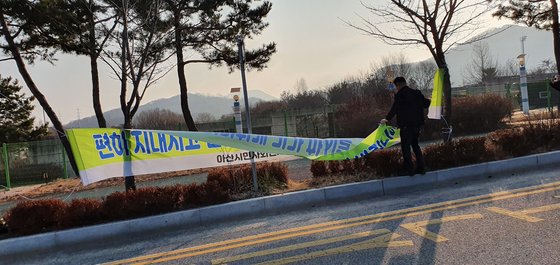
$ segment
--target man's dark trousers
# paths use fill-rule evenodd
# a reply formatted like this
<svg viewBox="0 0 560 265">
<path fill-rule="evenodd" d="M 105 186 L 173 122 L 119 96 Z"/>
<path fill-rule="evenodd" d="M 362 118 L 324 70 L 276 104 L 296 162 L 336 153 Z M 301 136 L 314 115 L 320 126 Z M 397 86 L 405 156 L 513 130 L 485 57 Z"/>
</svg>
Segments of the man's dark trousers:
<svg viewBox="0 0 560 265">
<path fill-rule="evenodd" d="M 421 149 L 419 146 L 418 140 L 420 133 L 420 127 L 407 127 L 409 126 L 400 128 L 401 146 L 403 155 L 404 165 L 404 169 L 409 175 L 413 175 L 415 172 L 420 172 L 425 171 L 424 165 L 425 164 Z M 411 146 L 416 158 L 417 166 L 416 171 L 413 166 L 411 154 Z"/>
</svg>

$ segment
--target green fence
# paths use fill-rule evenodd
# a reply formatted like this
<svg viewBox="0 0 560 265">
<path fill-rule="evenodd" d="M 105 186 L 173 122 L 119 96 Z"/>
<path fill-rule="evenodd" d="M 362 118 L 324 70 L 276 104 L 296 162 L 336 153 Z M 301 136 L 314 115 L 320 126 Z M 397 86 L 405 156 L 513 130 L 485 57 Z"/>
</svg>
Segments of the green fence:
<svg viewBox="0 0 560 265">
<path fill-rule="evenodd" d="M 336 137 L 334 118 L 334 114 L 336 111 L 336 106 L 332 105 L 328 105 L 318 108 L 282 110 L 269 114 L 251 115 L 252 132 L 256 134 L 289 136 L 296 137 Z M 198 123 L 197 128 L 201 131 L 226 132 L 236 132 L 235 123 L 232 117 L 226 121 L 203 123 Z M 243 115 L 242 119 L 244 132 L 247 132 L 246 123 Z"/>
<path fill-rule="evenodd" d="M 63 178 L 76 177 L 69 163 L 68 158 L 60 141 L 56 140 L 49 140 L 29 142 L 2 144 L 2 159 L 0 173 L 0 184 L 7 189 L 12 187 L 50 182 L 59 178 Z"/>
<path fill-rule="evenodd" d="M 467 87 L 453 88 L 452 93 L 453 97 L 472 96 L 486 94 L 498 94 L 511 99 L 515 109 L 521 109 L 521 97 L 519 83 L 514 83 L 512 84 L 506 84 L 492 85 L 480 87 Z M 527 84 L 527 88 L 529 104 L 529 109 L 552 108 L 560 105 L 560 93 L 550 87 L 548 81 L 544 80 L 545 81 L 531 82 Z"/>
</svg>

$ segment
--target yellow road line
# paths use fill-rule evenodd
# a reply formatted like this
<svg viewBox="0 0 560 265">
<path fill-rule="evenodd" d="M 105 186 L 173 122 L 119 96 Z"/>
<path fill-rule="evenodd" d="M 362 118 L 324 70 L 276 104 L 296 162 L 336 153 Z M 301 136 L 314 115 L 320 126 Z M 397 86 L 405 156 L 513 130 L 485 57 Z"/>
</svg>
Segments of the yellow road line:
<svg viewBox="0 0 560 265">
<path fill-rule="evenodd" d="M 560 189 L 560 187 L 554 187 L 541 190 L 533 191 L 522 193 L 514 194 L 482 200 L 444 207 L 437 208 L 401 215 L 387 217 L 364 221 L 343 225 L 329 227 L 303 232 L 264 239 L 239 244 L 231 245 L 224 247 L 186 254 L 175 256 L 170 256 L 178 253 L 168 253 L 170 254 L 161 253 L 160 257 L 169 256 L 165 258 L 157 258 L 157 259 L 145 262 L 131 263 L 137 265 L 152 264 L 174 260 L 216 252 L 241 247 L 285 239 L 323 232 L 348 228 L 364 225 L 377 223 L 415 216 L 423 214 L 451 209 L 483 203 L 506 199 L 519 197 Z"/>
<path fill-rule="evenodd" d="M 488 207 L 487 210 L 500 214 L 508 216 L 514 218 L 522 220 L 527 222 L 531 222 L 531 223 L 543 221 L 543 219 L 538 218 L 529 216 L 525 214 L 513 211 L 509 211 L 509 210 L 497 207 Z"/>
<path fill-rule="evenodd" d="M 385 229 L 379 229 L 371 231 L 363 232 L 344 236 L 327 238 L 325 239 L 313 241 L 292 245 L 277 248 L 266 250 L 249 253 L 230 257 L 212 260 L 212 265 L 223 264 L 227 264 L 225 263 L 241 260 L 262 256 L 270 255 L 275 254 L 297 250 L 305 248 L 313 247 L 352 239 L 356 239 L 366 237 L 382 234 L 389 234 L 391 230 Z"/>
<path fill-rule="evenodd" d="M 447 222 L 453 221 L 457 221 L 471 219 L 480 219 L 484 217 L 478 213 L 476 214 L 462 215 L 445 217 L 440 219 L 436 219 L 411 223 L 401 224 L 400 226 L 420 236 L 428 239 L 433 241 L 437 243 L 447 241 L 448 239 L 435 233 L 428 231 L 425 227 L 429 225 L 437 224 L 441 224 Z"/>
<path fill-rule="evenodd" d="M 158 253 L 107 263 L 108 265 L 125 264 L 148 260 L 152 260 L 149 262 L 161 262 L 158 260 L 153 260 L 166 256 L 192 252 L 189 256 L 195 256 L 234 248 L 279 240 L 303 235 L 351 227 L 360 225 L 369 224 L 398 219 L 405 217 L 414 216 L 422 214 L 467 206 L 494 201 L 526 196 L 560 189 L 560 182 L 556 182 L 548 184 L 537 186 L 518 189 L 510 191 L 506 191 L 485 195 L 427 205 L 371 215 L 347 219 L 288 229 L 239 238 L 172 251 Z M 332 225 L 350 223 L 370 219 L 374 219 L 364 222 L 358 222 L 353 224 L 324 229 L 316 229 Z M 284 236 L 277 236 L 311 229 L 315 229 L 310 231 Z M 264 238 L 264 240 L 253 241 L 242 244 L 231 245 L 240 242 L 247 241 Z M 386 216 L 392 216 L 388 218 L 381 218 Z M 210 250 L 204 250 L 211 248 Z"/>
<path fill-rule="evenodd" d="M 391 241 L 401 236 L 397 234 L 391 235 L 386 235 L 369 240 L 345 246 L 328 249 L 327 250 L 317 251 L 300 255 L 293 256 L 286 258 L 270 261 L 257 264 L 260 265 L 280 265 L 292 263 L 305 260 L 334 255 L 376 248 L 396 247 L 400 247 L 413 246 L 413 242 L 409 240 L 403 241 Z"/>
<path fill-rule="evenodd" d="M 527 209 L 520 211 L 522 213 L 527 214 L 531 214 L 538 213 L 560 209 L 560 204 L 553 204 L 551 205 L 546 205 L 544 206 Z"/>
<path fill-rule="evenodd" d="M 533 223 L 536 222 L 544 221 L 544 219 L 539 218 L 528 215 L 531 214 L 549 211 L 560 209 L 560 204 L 554 204 L 533 208 L 517 211 L 512 211 L 505 209 L 497 207 L 491 207 L 487 208 L 487 210 L 514 218 Z"/>
<path fill-rule="evenodd" d="M 511 194 L 509 190 L 488 195 L 484 195 L 451 201 L 444 202 L 427 205 L 404 209 L 372 215 L 357 217 L 305 226 L 292 228 L 278 231 L 260 234 L 234 239 L 213 243 L 193 247 L 167 252 L 167 254 L 174 254 L 202 250 L 208 248 L 218 247 L 235 243 L 257 239 L 280 235 L 290 233 L 333 225 L 347 223 L 386 216 L 394 215 L 409 212 L 413 212 L 419 210 L 427 209 L 435 207 L 449 205 L 469 201 L 474 201 L 486 198 L 490 196 L 499 196 Z M 143 259 L 151 259 L 160 257 L 166 255 L 166 254 L 157 253 L 153 254 L 129 259 L 106 263 L 103 265 L 114 265 L 125 264 Z M 544 185 L 541 187 L 556 186 L 560 186 L 560 182 Z M 533 189 L 537 189 L 536 187 L 522 188 L 520 191 Z"/>
<path fill-rule="evenodd" d="M 525 196 L 560 189 L 559 187 L 545 189 L 514 194 L 507 195 L 499 197 L 492 197 L 482 200 L 444 207 L 437 208 L 400 215 L 358 222 L 344 225 L 322 228 L 314 230 L 301 232 L 293 234 L 289 234 L 280 236 L 253 241 L 211 249 L 175 256 L 170 256 L 173 255 L 188 252 L 188 251 L 181 250 L 171 251 L 167 253 L 160 253 L 158 258 L 148 261 L 133 263 L 139 265 L 148 264 L 152 264 L 174 260 L 206 254 L 221 251 L 242 247 L 286 239 L 323 232 L 364 225 L 394 220 L 433 212 L 440 211 L 489 202 L 500 200 Z M 138 261 L 147 259 L 144 257 L 139 257 Z M 165 258 L 160 258 L 164 256 L 169 256 Z M 131 263 L 136 261 L 127 261 Z"/>
</svg>

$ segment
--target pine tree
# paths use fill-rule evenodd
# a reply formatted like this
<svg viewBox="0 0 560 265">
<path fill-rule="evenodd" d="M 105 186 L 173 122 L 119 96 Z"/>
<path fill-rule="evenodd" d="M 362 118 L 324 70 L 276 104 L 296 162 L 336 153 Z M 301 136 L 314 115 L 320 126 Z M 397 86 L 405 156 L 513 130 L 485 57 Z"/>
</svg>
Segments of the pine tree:
<svg viewBox="0 0 560 265">
<path fill-rule="evenodd" d="M 26 97 L 24 93 L 21 92 L 22 86 L 19 85 L 17 81 L 12 81 L 11 77 L 3 78 L 0 75 L 0 142 L 7 143 L 27 141 L 36 140 L 47 134 L 47 124 L 40 126 L 34 126 L 35 118 L 30 115 L 35 106 L 31 104 L 35 97 Z"/>
<path fill-rule="evenodd" d="M 185 74 L 187 64 L 202 63 L 218 66 L 227 65 L 231 71 L 240 66 L 237 49 L 237 41 L 238 35 L 248 39 L 258 35 L 269 25 L 264 20 L 270 11 L 272 4 L 268 1 L 242 0 L 165 0 L 165 7 L 171 16 L 174 33 L 170 35 L 173 51 L 176 57 L 177 72 L 179 83 L 181 103 L 184 118 L 189 130 L 193 131 L 197 129 L 189 109 L 187 79 Z M 265 68 L 271 57 L 276 51 L 276 43 L 270 43 L 251 50 L 245 50 L 245 58 L 248 69 L 260 70 Z M 195 53 L 194 58 L 187 59 L 184 53 Z"/>
</svg>

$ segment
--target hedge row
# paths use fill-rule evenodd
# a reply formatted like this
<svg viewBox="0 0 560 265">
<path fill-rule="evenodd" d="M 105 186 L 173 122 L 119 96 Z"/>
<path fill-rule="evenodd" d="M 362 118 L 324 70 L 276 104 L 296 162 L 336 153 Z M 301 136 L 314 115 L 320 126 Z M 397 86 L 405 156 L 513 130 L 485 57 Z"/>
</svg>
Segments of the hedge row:
<svg viewBox="0 0 560 265">
<path fill-rule="evenodd" d="M 506 98 L 495 94 L 486 94 L 477 96 L 470 96 L 459 98 L 453 98 L 452 107 L 453 105 L 452 118 L 454 131 L 461 135 L 469 135 L 488 132 L 505 127 L 504 121 L 511 116 L 513 109 L 511 99 Z M 370 98 L 359 97 L 353 100 L 351 104 L 343 105 L 337 109 L 336 118 L 337 136 L 342 137 L 365 137 L 377 127 L 378 123 L 389 111 L 392 99 L 388 93 L 377 95 L 373 103 Z M 446 126 L 441 120 L 427 120 L 422 139 L 426 140 L 433 139 L 441 139 L 441 129 Z M 395 118 L 391 122 L 395 124 Z"/>
<path fill-rule="evenodd" d="M 241 194 L 249 192 L 253 189 L 252 170 L 250 164 L 232 168 L 217 168 L 209 171 L 207 181 L 210 182 L 216 182 L 218 185 L 232 194 Z M 286 164 L 276 163 L 264 163 L 257 166 L 257 181 L 259 189 L 262 193 L 268 194 L 274 189 L 286 188 L 288 181 L 288 173 Z"/>
<path fill-rule="evenodd" d="M 505 128 L 507 119 L 512 115 L 513 108 L 511 99 L 505 98 L 499 95 L 493 94 L 483 94 L 485 95 L 462 97 L 464 98 L 453 98 L 453 109 L 452 113 L 453 129 L 456 136 L 470 135 L 491 132 L 500 129 Z M 446 126 L 442 120 L 435 120 L 427 119 L 423 134 L 421 138 L 425 140 L 434 139 L 441 139 L 441 129 Z"/>
<path fill-rule="evenodd" d="M 523 127 L 498 130 L 491 133 L 484 137 L 465 138 L 429 145 L 422 149 L 428 170 L 436 170 L 516 157 L 560 149 L 560 123 L 553 121 L 542 121 L 540 122 L 533 122 Z M 399 147 L 370 153 L 361 159 L 353 160 L 353 163 L 334 161 L 313 161 L 310 169 L 314 177 L 320 177 L 343 172 L 351 173 L 360 172 L 370 172 L 378 176 L 394 176 L 402 166 L 402 155 Z"/>
<path fill-rule="evenodd" d="M 21 202 L 7 212 L 4 217 L 5 221 L 4 229 L 15 235 L 25 235 L 48 231 L 89 225 L 111 221 L 141 217 L 197 207 L 227 202 L 231 200 L 231 196 L 252 189 L 251 166 L 243 166 L 220 168 L 210 170 L 207 182 L 202 184 L 179 185 L 164 187 L 148 187 L 129 192 L 115 192 L 102 199 L 75 199 L 69 202 L 65 202 L 59 199 L 36 200 Z M 257 172 L 259 187 L 266 190 L 286 186 L 288 179 L 286 165 L 279 163 L 258 163 Z"/>
</svg>

